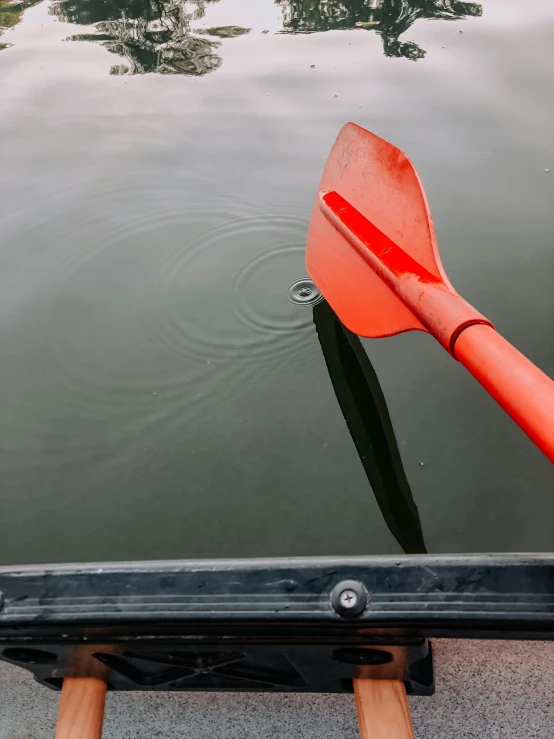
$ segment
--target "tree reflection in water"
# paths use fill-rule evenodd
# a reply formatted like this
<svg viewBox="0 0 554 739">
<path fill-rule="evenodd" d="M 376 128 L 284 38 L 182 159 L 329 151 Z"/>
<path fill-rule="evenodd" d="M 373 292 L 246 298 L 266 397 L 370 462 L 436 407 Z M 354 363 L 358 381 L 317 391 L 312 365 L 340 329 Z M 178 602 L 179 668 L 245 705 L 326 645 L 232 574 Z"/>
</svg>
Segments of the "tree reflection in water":
<svg viewBox="0 0 554 739">
<path fill-rule="evenodd" d="M 218 68 L 223 61 L 216 51 L 220 44 L 219 39 L 227 39 L 248 33 L 251 29 L 238 26 L 221 26 L 209 28 L 194 28 L 195 23 L 205 16 L 207 7 L 220 0 L 89 0 L 54 0 L 50 11 L 63 22 L 95 27 L 95 32 L 71 36 L 71 40 L 97 42 L 126 61 L 111 67 L 111 74 L 140 74 L 150 72 L 166 74 L 204 75 Z M 482 12 L 481 4 L 460 0 L 274 0 L 282 8 L 284 33 L 312 33 L 333 30 L 362 28 L 373 30 L 382 37 L 385 56 L 416 60 L 424 56 L 426 52 L 412 41 L 400 41 L 399 37 L 419 18 L 451 20 L 480 16 Z M 0 0 L 0 34 L 17 23 L 26 8 L 35 4 L 40 0 L 26 0 L 14 3 L 9 0 Z M 0 49 L 10 45 L 0 43 Z"/>
<path fill-rule="evenodd" d="M 19 23 L 25 10 L 37 4 L 41 0 L 24 0 L 21 2 L 10 2 L 10 0 L 0 0 L 0 35 L 1 37 L 4 30 L 14 27 L 18 23 Z M 9 43 L 0 41 L 0 50 L 7 48 L 12 45 Z"/>
<path fill-rule="evenodd" d="M 420 18 L 429 19 L 456 20 L 482 15 L 482 6 L 477 3 L 458 0 L 275 0 L 283 9 L 284 32 L 293 33 L 311 33 L 332 30 L 363 28 L 375 30 L 382 38 L 384 54 L 389 57 L 403 57 L 414 60 L 421 58 L 425 55 L 425 51 L 412 41 L 399 41 L 399 36 L 408 30 L 413 23 Z"/>
<path fill-rule="evenodd" d="M 126 63 L 111 66 L 110 74 L 140 74 L 150 72 L 201 76 L 218 68 L 222 62 L 221 57 L 214 52 L 221 43 L 215 38 L 231 38 L 248 33 L 251 29 L 234 26 L 227 26 L 195 30 L 191 30 L 191 24 L 204 17 L 207 5 L 219 0 L 196 0 L 192 3 L 179 0 L 57 0 L 50 11 L 62 20 L 69 23 L 95 26 L 97 33 L 73 35 L 70 40 L 90 41 L 99 43 L 110 51 L 126 59 Z"/>
</svg>

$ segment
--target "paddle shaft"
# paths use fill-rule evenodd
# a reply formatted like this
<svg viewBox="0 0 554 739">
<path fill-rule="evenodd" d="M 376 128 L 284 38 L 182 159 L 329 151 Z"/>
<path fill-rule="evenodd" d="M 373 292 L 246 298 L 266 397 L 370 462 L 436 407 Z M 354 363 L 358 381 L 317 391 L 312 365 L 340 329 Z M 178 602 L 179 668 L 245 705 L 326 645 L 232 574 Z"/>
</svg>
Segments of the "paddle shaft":
<svg viewBox="0 0 554 739">
<path fill-rule="evenodd" d="M 454 355 L 501 406 L 550 460 L 554 463 L 554 382 L 490 326 L 482 325 L 474 325 L 463 330 L 456 340 L 454 346 Z"/>
</svg>

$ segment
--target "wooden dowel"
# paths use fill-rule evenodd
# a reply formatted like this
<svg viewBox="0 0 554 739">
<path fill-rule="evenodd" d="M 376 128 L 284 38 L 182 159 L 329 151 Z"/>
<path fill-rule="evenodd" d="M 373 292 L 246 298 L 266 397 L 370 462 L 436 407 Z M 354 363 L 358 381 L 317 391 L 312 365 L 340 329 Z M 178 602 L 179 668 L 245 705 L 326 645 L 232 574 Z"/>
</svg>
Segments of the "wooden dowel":
<svg viewBox="0 0 554 739">
<path fill-rule="evenodd" d="M 353 679 L 361 739 L 414 739 L 414 735 L 404 682 L 397 680 Z"/>
<path fill-rule="evenodd" d="M 90 678 L 66 678 L 63 682 L 56 734 L 56 739 L 101 739 L 106 691 L 106 682 L 91 676 Z"/>
</svg>

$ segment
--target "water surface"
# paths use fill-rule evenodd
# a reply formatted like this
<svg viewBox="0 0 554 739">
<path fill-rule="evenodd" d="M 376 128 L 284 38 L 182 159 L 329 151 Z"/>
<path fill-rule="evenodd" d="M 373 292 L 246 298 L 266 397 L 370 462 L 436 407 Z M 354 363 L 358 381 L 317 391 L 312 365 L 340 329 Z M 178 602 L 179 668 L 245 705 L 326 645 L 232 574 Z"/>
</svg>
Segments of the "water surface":
<svg viewBox="0 0 554 739">
<path fill-rule="evenodd" d="M 554 377 L 554 5 L 549 0 L 0 0 L 0 563 L 397 552 L 425 547 L 429 552 L 553 551 L 554 475 L 548 462 L 462 369 L 429 337 L 418 333 L 363 343 L 387 406 L 377 404 L 375 427 L 349 423 L 342 412 L 376 384 L 370 370 L 361 375 L 328 365 L 329 356 L 345 342 L 315 325 L 311 307 L 295 306 L 286 298 L 289 284 L 305 274 L 304 243 L 319 176 L 335 135 L 346 120 L 355 120 L 408 152 L 424 180 L 446 269 L 458 290 L 496 323 L 499 330 Z M 394 431 L 391 465 L 367 464 L 363 450 L 380 448 L 371 434 Z M 393 506 L 386 516 L 384 489 L 396 483 L 409 513 Z M 339 395 L 344 376 L 355 399 Z M 394 526 L 416 527 L 408 537 Z"/>
</svg>

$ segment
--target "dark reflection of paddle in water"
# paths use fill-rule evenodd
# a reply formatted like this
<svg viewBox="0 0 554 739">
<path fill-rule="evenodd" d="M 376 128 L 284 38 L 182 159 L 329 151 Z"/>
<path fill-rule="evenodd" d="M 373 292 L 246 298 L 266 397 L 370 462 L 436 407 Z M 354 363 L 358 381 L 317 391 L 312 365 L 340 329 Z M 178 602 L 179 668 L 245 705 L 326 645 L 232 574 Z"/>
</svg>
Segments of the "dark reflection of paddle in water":
<svg viewBox="0 0 554 739">
<path fill-rule="evenodd" d="M 386 523 L 395 538 L 406 553 L 425 553 L 426 549 L 418 511 L 403 466 L 385 399 L 375 372 L 359 338 L 344 326 L 326 302 L 322 302 L 313 308 L 314 322 L 334 390 L 342 412 L 370 484 Z"/>
</svg>

